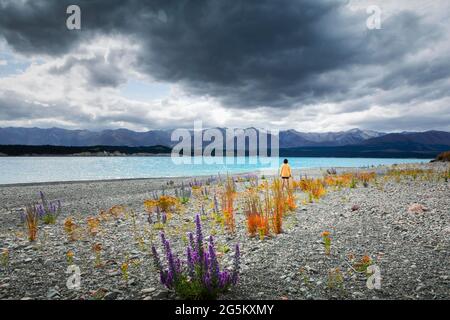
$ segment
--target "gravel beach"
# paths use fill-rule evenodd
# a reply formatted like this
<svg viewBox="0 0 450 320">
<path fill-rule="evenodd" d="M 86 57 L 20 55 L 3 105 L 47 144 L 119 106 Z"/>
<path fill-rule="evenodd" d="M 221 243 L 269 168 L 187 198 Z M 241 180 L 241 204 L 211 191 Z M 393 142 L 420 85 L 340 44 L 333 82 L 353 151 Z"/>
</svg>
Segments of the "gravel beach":
<svg viewBox="0 0 450 320">
<path fill-rule="evenodd" d="M 175 251 L 184 257 L 185 233 L 194 230 L 194 216 L 204 209 L 206 216 L 203 222 L 204 235 L 213 234 L 219 248 L 221 265 L 232 267 L 234 244 L 239 243 L 242 255 L 240 281 L 222 299 L 450 299 L 450 182 L 444 180 L 406 177 L 398 180 L 383 178 L 387 167 L 367 168 L 377 173 L 377 183 L 352 188 L 330 189 L 324 197 L 312 203 L 305 203 L 306 195 L 300 191 L 296 192 L 297 208 L 284 218 L 283 233 L 264 240 L 248 237 L 242 199 L 238 196 L 236 203 L 236 234 L 231 234 L 214 224 L 208 217 L 211 211 L 210 200 L 194 197 L 176 213 L 172 214 L 164 230 Z M 4 250 L 0 267 L 0 299 L 175 299 L 175 295 L 161 285 L 150 254 L 150 246 L 152 242 L 161 248 L 157 230 L 148 222 L 143 202 L 152 197 L 154 192 L 174 194 L 174 187 L 191 182 L 192 178 L 172 179 L 143 179 L 112 181 L 100 181 L 0 186 L 0 249 Z M 48 199 L 61 199 L 63 211 L 54 225 L 39 225 L 37 242 L 29 243 L 19 213 L 24 204 L 39 200 L 39 191 L 43 191 Z M 129 214 L 102 222 L 98 233 L 94 236 L 83 234 L 75 241 L 70 241 L 64 229 L 64 219 L 70 216 L 81 227 L 85 227 L 87 217 L 98 215 L 101 210 L 107 210 L 115 205 L 121 205 L 135 212 L 136 218 L 132 219 Z M 353 259 L 358 259 L 367 255 L 379 269 L 381 280 L 379 289 L 368 289 L 368 275 L 355 269 Z M 69 264 L 77 265 L 81 271 L 81 289 L 71 290 L 67 286 Z M 295 176 L 321 177 L 326 169 L 309 169 L 294 173 Z M 94 267 L 96 258 L 91 246 L 101 242 L 101 268 Z M 331 251 L 329 255 L 324 254 L 323 231 L 330 231 Z M 415 166 L 440 172 L 449 168 L 443 164 L 436 163 Z M 343 279 L 338 283 L 330 283 L 330 271 L 335 269 Z M 242 174 L 236 185 L 240 193 L 249 186 Z M 120 266 L 125 261 L 131 261 L 126 281 Z M 417 203 L 423 210 L 417 213 L 407 209 Z M 362 169 L 337 168 L 338 174 L 347 171 L 357 172 Z M 208 187 L 211 195 L 220 187 L 213 183 Z M 73 252 L 73 261 L 69 262 L 67 256 L 69 250 Z"/>
</svg>

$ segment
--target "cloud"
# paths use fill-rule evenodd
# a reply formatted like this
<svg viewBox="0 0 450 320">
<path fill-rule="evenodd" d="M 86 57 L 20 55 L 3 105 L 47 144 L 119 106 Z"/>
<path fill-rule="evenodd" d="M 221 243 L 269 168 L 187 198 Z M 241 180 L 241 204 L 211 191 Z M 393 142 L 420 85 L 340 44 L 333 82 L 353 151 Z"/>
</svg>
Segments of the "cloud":
<svg viewBox="0 0 450 320">
<path fill-rule="evenodd" d="M 6 89 L 22 101 L 39 101 L 60 106 L 54 109 L 55 118 L 81 126 L 111 126 L 119 124 L 135 128 L 176 127 L 184 125 L 198 116 L 210 125 L 259 125 L 318 130 L 337 129 L 359 126 L 399 129 L 430 128 L 450 129 L 449 110 L 440 104 L 449 96 L 450 56 L 448 12 L 438 5 L 449 7 L 443 0 L 423 7 L 416 1 L 369 1 L 380 6 L 386 15 L 381 30 L 367 30 L 367 1 L 342 2 L 329 0 L 231 1 L 208 0 L 146 1 L 42 1 L 4 1 L 0 3 L 0 34 L 17 54 L 42 59 L 42 64 L 30 66 L 21 76 L 0 79 L 4 100 Z M 147 102 L 135 101 L 120 95 L 120 87 L 135 78 L 172 84 L 179 92 Z M 82 14 L 82 30 L 70 31 L 65 27 L 66 7 L 70 4 L 79 4 Z M 21 117 L 3 109 L 1 120 L 9 122 Z M 412 116 L 424 105 L 435 112 L 420 117 Z M 75 107 L 81 118 L 62 110 Z M 388 110 L 398 110 L 388 116 L 376 114 Z"/>
</svg>

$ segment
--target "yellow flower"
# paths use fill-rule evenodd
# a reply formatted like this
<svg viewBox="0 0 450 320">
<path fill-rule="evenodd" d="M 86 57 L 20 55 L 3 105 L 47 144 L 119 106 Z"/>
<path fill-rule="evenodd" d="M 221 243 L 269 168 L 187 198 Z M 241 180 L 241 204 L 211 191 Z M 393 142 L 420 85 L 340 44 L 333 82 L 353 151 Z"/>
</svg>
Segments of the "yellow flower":
<svg viewBox="0 0 450 320">
<path fill-rule="evenodd" d="M 371 258 L 368 256 L 366 255 L 362 257 L 361 262 L 364 264 L 370 263 L 371 262 Z"/>
<path fill-rule="evenodd" d="M 93 245 L 92 250 L 96 252 L 100 252 L 102 249 L 102 245 L 99 243 L 97 243 Z"/>
</svg>

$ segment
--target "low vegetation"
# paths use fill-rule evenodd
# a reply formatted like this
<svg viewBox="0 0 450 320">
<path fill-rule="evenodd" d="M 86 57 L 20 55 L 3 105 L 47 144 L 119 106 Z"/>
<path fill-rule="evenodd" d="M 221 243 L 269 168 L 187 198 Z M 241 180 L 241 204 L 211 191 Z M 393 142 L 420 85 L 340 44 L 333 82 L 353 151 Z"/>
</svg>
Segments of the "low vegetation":
<svg viewBox="0 0 450 320">
<path fill-rule="evenodd" d="M 342 198 L 351 214 L 358 215 L 364 208 L 364 204 L 350 203 L 356 188 L 382 188 L 390 183 L 433 181 L 441 183 L 450 179 L 450 169 L 438 171 L 413 167 L 393 168 L 383 172 L 369 170 L 339 173 L 334 169 L 329 169 L 323 176 L 316 178 L 302 177 L 298 180 L 293 180 L 285 187 L 279 178 L 258 179 L 254 174 L 237 178 L 231 176 L 194 180 L 180 187 L 173 186 L 169 192 L 151 193 L 136 212 L 123 205 L 115 205 L 106 210 L 99 210 L 97 214 L 91 212 L 88 216 L 66 215 L 64 220 L 58 218 L 63 210 L 60 200 L 49 201 L 41 191 L 39 202 L 27 205 L 21 215 L 28 240 L 37 248 L 37 243 L 44 248 L 47 240 L 45 230 L 60 228 L 65 246 L 59 258 L 70 266 L 83 255 L 89 255 L 85 259 L 92 270 L 86 271 L 100 273 L 112 264 L 121 279 L 121 285 L 128 286 L 136 264 L 142 263 L 145 258 L 140 261 L 134 257 L 141 253 L 147 258 L 151 256 L 162 285 L 182 299 L 217 299 L 238 284 L 241 254 L 239 245 L 234 245 L 234 241 L 240 234 L 248 242 L 262 247 L 282 233 L 289 231 L 300 210 L 326 200 L 332 193 L 342 191 Z M 321 275 L 325 287 L 332 291 L 343 289 L 347 276 L 335 261 L 345 262 L 355 274 L 367 274 L 367 270 L 374 262 L 369 254 L 348 257 L 345 261 L 340 257 L 338 245 L 341 240 L 333 225 L 328 225 L 314 233 L 315 241 L 327 264 Z M 130 241 L 133 250 L 111 258 L 106 241 L 116 244 L 121 241 Z M 420 204 L 413 204 L 405 210 L 416 215 L 428 211 L 425 207 L 418 209 Z M 5 268 L 9 264 L 10 250 L 3 249 L 0 263 Z M 125 228 L 129 236 L 125 239 L 116 239 L 113 230 Z M 308 270 L 303 267 L 301 273 L 303 283 L 310 285 Z M 208 230 L 210 236 L 205 241 L 202 229 Z M 159 235 L 162 246 L 159 250 L 155 244 Z M 178 251 L 180 243 L 184 245 L 184 252 Z M 195 220 L 190 219 L 195 213 Z"/>
<path fill-rule="evenodd" d="M 169 289 L 174 289 L 178 296 L 184 299 L 216 299 L 219 295 L 224 293 L 232 286 L 237 284 L 238 278 L 240 256 L 239 247 L 240 246 L 236 245 L 233 271 L 221 270 L 218 260 L 213 238 L 211 235 L 207 245 L 204 244 L 202 229 L 199 215 L 197 215 L 195 220 L 196 226 L 196 234 L 195 238 L 191 232 L 189 235 L 189 243 L 186 248 L 186 263 L 183 263 L 172 250 L 170 243 L 166 238 L 165 234 L 161 232 L 161 240 L 164 250 L 167 264 L 163 265 L 155 246 L 152 246 L 152 252 L 156 269 L 160 272 L 161 283 Z"/>
</svg>

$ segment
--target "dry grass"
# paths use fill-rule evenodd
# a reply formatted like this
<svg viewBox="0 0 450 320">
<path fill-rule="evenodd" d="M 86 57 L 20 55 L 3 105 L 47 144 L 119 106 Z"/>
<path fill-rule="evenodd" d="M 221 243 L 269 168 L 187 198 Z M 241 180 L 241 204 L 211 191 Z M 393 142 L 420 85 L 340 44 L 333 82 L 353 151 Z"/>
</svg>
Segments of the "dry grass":
<svg viewBox="0 0 450 320">
<path fill-rule="evenodd" d="M 37 237 L 38 225 L 39 218 L 37 210 L 35 206 L 33 205 L 28 205 L 26 206 L 25 215 L 25 223 L 28 234 L 28 238 L 30 242 L 31 242 L 35 241 Z"/>
<path fill-rule="evenodd" d="M 304 192 L 308 194 L 310 203 L 314 200 L 318 200 L 326 194 L 325 184 L 324 180 L 320 179 L 310 179 L 304 178 L 306 179 L 301 179 L 297 184 L 300 189 Z"/>
<path fill-rule="evenodd" d="M 282 185 L 281 179 L 275 178 L 271 186 L 273 209 L 271 217 L 272 223 L 272 227 L 275 234 L 283 233 L 282 232 L 283 215 L 286 202 L 285 197 L 284 191 Z"/>
<path fill-rule="evenodd" d="M 259 196 L 254 190 L 250 190 L 246 202 L 246 207 L 245 212 L 247 220 L 247 229 L 250 236 L 253 237 L 258 234 L 261 240 L 268 236 L 270 232 L 269 219 L 267 215 L 262 208 L 261 202 Z"/>
<path fill-rule="evenodd" d="M 175 197 L 165 195 L 161 195 L 158 199 L 154 200 L 155 199 L 149 199 L 144 201 L 144 206 L 147 212 L 151 213 L 155 211 L 158 207 L 161 212 L 165 212 L 167 213 L 175 211 L 177 207 L 179 204 L 179 200 Z"/>
<path fill-rule="evenodd" d="M 71 217 L 67 217 L 64 223 L 64 229 L 70 241 L 74 241 L 78 240 L 79 236 L 78 232 L 79 228 L 77 224 L 75 223 Z"/>
<path fill-rule="evenodd" d="M 229 231 L 235 232 L 235 228 L 234 207 L 234 202 L 236 195 L 236 191 L 234 182 L 232 178 L 228 177 L 224 186 L 224 189 L 222 193 L 222 210 L 224 218 L 225 224 Z"/>
<path fill-rule="evenodd" d="M 87 225 L 87 230 L 90 235 L 93 236 L 97 235 L 97 234 L 99 231 L 100 219 L 97 217 L 88 217 L 86 221 Z"/>
</svg>

